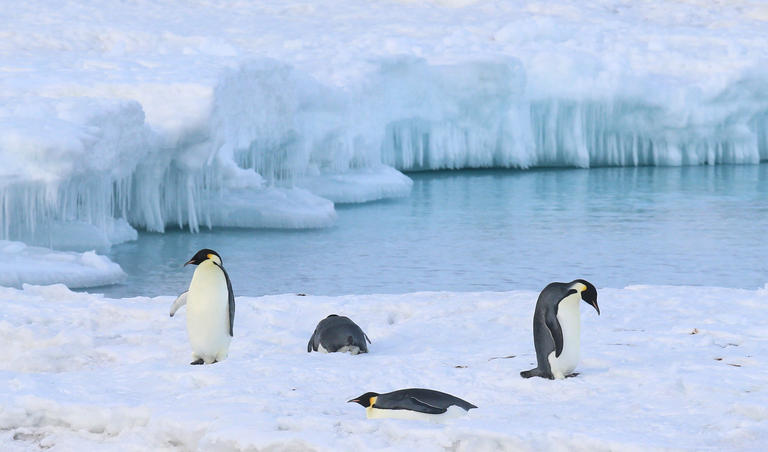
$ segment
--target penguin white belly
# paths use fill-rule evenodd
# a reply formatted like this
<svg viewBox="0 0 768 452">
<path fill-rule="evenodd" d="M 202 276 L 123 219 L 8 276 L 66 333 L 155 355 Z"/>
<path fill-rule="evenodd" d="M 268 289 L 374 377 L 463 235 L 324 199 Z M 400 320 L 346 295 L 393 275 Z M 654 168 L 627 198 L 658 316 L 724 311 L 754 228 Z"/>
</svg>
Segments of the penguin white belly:
<svg viewBox="0 0 768 452">
<path fill-rule="evenodd" d="M 337 350 L 337 352 L 342 353 L 349 353 L 352 355 L 356 355 L 360 353 L 360 349 L 358 346 L 352 345 L 347 345 L 349 346 L 344 346 Z"/>
<path fill-rule="evenodd" d="M 561 328 L 563 337 L 563 350 L 559 357 L 555 357 L 555 351 L 551 352 L 548 359 L 553 376 L 557 379 L 562 379 L 573 372 L 578 364 L 580 357 L 580 318 L 579 303 L 582 297 L 577 293 L 567 297 L 559 303 L 557 318 Z"/>
<path fill-rule="evenodd" d="M 187 297 L 187 330 L 194 357 L 203 359 L 207 363 L 223 360 L 227 357 L 231 337 L 229 335 L 229 316 L 228 293 L 225 276 L 220 268 L 209 260 L 200 264 L 194 273 Z"/>
<path fill-rule="evenodd" d="M 351 345 L 353 346 L 344 346 L 338 349 L 337 352 L 340 353 L 346 353 L 348 352 L 353 355 L 356 355 L 360 353 L 360 348 L 357 346 Z M 330 353 L 321 345 L 323 344 L 318 344 L 318 352 L 326 353 Z"/>
<path fill-rule="evenodd" d="M 422 412 L 407 410 L 380 409 L 373 407 L 366 407 L 366 417 L 369 419 L 381 419 L 388 418 L 393 419 L 416 420 L 426 421 L 440 423 L 461 417 L 466 416 L 468 412 L 457 406 L 452 406 L 447 409 L 445 413 L 437 414 L 422 413 Z"/>
</svg>

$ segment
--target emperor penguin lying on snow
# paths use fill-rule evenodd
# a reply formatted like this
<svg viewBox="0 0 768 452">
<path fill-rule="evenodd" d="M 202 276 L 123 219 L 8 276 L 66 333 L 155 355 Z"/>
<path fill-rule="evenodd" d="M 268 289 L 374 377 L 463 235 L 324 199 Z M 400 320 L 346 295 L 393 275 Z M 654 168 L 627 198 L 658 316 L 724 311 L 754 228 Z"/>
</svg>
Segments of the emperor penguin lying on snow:
<svg viewBox="0 0 768 452">
<path fill-rule="evenodd" d="M 227 357 L 233 330 L 233 325 L 235 310 L 235 300 L 230 279 L 222 264 L 221 258 L 217 252 L 209 249 L 200 249 L 185 265 L 191 264 L 197 265 L 188 290 L 177 298 L 170 309 L 171 318 L 180 307 L 187 305 L 187 331 L 193 354 L 192 365 L 211 364 L 223 360 Z"/>
<path fill-rule="evenodd" d="M 307 352 L 316 351 L 326 352 L 330 353 L 335 352 L 348 352 L 354 355 L 368 352 L 366 341 L 371 344 L 370 340 L 360 327 L 347 317 L 332 314 L 319 322 L 307 345 Z"/>
<path fill-rule="evenodd" d="M 357 403 L 366 408 L 366 417 L 370 419 L 385 418 L 423 420 L 434 422 L 439 422 L 460 416 L 477 406 L 453 395 L 430 389 L 416 388 L 409 388 L 383 394 L 368 392 L 358 397 L 348 401 Z"/>
</svg>

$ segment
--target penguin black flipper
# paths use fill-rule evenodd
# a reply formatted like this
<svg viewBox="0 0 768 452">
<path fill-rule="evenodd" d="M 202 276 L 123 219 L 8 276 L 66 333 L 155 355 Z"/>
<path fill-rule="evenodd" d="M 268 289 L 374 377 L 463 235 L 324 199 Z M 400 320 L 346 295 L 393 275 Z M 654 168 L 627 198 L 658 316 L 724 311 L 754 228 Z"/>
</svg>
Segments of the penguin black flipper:
<svg viewBox="0 0 768 452">
<path fill-rule="evenodd" d="M 227 272 L 226 271 L 223 266 L 216 263 L 216 264 L 222 271 L 225 277 L 228 293 L 228 301 L 229 323 L 229 335 L 233 337 L 233 328 L 235 312 L 235 297 L 233 291 L 231 282 Z"/>
<path fill-rule="evenodd" d="M 233 337 L 233 328 L 235 313 L 235 297 L 233 291 L 231 282 L 226 271 L 222 267 L 225 277 L 227 285 L 228 293 L 228 307 L 230 327 L 230 336 Z"/>
<path fill-rule="evenodd" d="M 404 409 L 418 411 L 425 413 L 434 414 L 444 413 L 451 406 L 455 405 L 467 411 L 478 407 L 473 404 L 450 394 L 428 389 L 418 388 L 411 388 L 390 392 L 392 393 L 382 394 L 377 398 L 374 407 L 384 409 Z"/>
<path fill-rule="evenodd" d="M 317 329 L 315 329 L 307 345 L 307 352 L 317 351 L 317 350 L 314 345 L 315 344 L 315 340 L 317 333 Z"/>
<path fill-rule="evenodd" d="M 555 309 L 551 309 L 547 314 L 545 319 L 546 325 L 550 332 L 554 341 L 555 345 L 555 356 L 559 357 L 563 350 L 563 338 L 562 329 L 559 322 L 557 318 L 557 311 L 555 306 Z"/>
<path fill-rule="evenodd" d="M 448 408 L 441 408 L 420 400 L 412 395 L 408 394 L 409 390 L 402 390 L 379 396 L 373 406 L 378 409 L 391 410 L 407 410 L 430 414 L 441 414 L 446 412 Z"/>
<path fill-rule="evenodd" d="M 448 408 L 439 408 L 431 405 L 416 398 L 411 396 L 409 400 L 411 403 L 407 409 L 420 412 L 431 414 L 441 414 L 446 412 Z"/>
</svg>

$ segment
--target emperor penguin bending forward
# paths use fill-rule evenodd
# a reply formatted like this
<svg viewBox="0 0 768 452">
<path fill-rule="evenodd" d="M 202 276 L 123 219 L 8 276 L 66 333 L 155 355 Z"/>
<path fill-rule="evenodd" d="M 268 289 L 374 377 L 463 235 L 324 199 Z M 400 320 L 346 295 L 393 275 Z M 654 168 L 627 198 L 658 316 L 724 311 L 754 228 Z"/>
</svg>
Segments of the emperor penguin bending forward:
<svg viewBox="0 0 768 452">
<path fill-rule="evenodd" d="M 583 300 L 588 304 L 594 307 L 599 316 L 600 312 L 597 302 L 597 291 L 592 284 L 582 279 L 578 279 L 568 283 L 552 282 L 543 289 L 538 298 L 533 319 L 533 332 L 537 361 L 537 367 L 520 373 L 522 377 L 529 378 L 534 376 L 552 379 L 562 379 L 571 375 L 579 362 L 580 354 L 580 318 L 579 301 Z"/>
<path fill-rule="evenodd" d="M 210 249 L 200 249 L 185 265 L 197 265 L 188 290 L 179 296 L 172 305 L 170 313 L 171 318 L 180 307 L 187 305 L 187 331 L 193 354 L 192 365 L 211 364 L 226 359 L 233 331 L 233 325 L 235 310 L 235 300 L 230 279 L 222 264 L 221 258 L 217 252 Z"/>
</svg>

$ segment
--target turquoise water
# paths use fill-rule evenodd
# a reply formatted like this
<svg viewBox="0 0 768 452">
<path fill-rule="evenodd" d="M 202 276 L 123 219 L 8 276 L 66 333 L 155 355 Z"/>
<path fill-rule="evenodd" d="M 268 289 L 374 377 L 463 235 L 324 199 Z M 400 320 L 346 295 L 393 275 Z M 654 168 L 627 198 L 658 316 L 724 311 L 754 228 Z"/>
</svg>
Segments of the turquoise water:
<svg viewBox="0 0 768 452">
<path fill-rule="evenodd" d="M 409 174 L 415 182 L 410 198 L 338 207 L 338 222 L 333 228 L 302 231 L 225 229 L 192 234 L 176 230 L 163 234 L 141 233 L 138 241 L 114 247 L 109 255 L 130 274 L 124 284 L 91 290 L 118 297 L 168 295 L 186 291 L 193 269 L 181 267 L 200 247 L 214 248 L 221 254 L 237 295 L 296 293 L 324 294 L 397 293 L 417 291 L 502 291 L 516 289 L 541 289 L 547 282 L 586 278 L 599 287 L 623 287 L 630 284 L 698 285 L 755 288 L 768 284 L 768 166 L 671 167 L 529 170 L 483 170 Z"/>
</svg>

